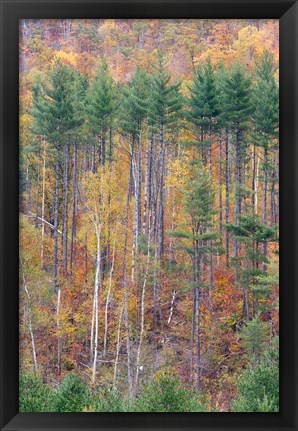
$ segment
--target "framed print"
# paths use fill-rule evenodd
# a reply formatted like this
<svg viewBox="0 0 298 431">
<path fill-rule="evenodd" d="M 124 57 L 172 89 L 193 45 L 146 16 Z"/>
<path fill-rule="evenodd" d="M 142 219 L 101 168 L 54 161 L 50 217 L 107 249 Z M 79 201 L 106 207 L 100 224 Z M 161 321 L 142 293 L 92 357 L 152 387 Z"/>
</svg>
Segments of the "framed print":
<svg viewBox="0 0 298 431">
<path fill-rule="evenodd" d="M 1 1 L 2 46 L 1 211 L 1 430 L 115 429 L 244 429 L 297 430 L 297 235 L 297 176 L 296 172 L 297 106 L 297 3 L 293 1 L 184 2 L 130 1 Z"/>
</svg>

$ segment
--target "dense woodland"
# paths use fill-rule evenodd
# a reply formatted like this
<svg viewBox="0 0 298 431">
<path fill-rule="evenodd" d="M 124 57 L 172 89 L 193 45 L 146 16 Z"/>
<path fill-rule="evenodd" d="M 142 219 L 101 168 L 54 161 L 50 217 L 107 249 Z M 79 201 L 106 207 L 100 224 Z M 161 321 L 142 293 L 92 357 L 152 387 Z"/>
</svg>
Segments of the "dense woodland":
<svg viewBox="0 0 298 431">
<path fill-rule="evenodd" d="M 279 329 L 278 284 L 279 162 L 278 141 L 279 99 L 278 76 L 278 21 L 270 20 L 22 20 L 20 26 L 20 409 L 27 411 L 278 411 L 278 339 Z"/>
</svg>

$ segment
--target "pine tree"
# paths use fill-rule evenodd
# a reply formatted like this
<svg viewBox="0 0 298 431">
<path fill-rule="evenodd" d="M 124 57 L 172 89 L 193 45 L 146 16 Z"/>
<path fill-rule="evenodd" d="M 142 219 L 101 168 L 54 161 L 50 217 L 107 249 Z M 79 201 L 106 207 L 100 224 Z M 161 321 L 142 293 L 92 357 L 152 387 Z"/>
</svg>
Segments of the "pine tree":
<svg viewBox="0 0 298 431">
<path fill-rule="evenodd" d="M 217 79 L 215 71 L 211 63 L 210 58 L 208 58 L 207 62 L 196 70 L 193 80 L 192 86 L 190 87 L 189 110 L 186 115 L 194 125 L 196 139 L 201 150 L 201 158 L 205 166 L 208 166 L 210 178 L 212 183 L 212 137 L 214 137 L 217 127 L 219 111 L 219 104 L 216 79 Z M 213 257 L 211 252 L 209 258 L 209 275 L 210 291 L 212 290 L 213 276 Z M 219 174 L 221 182 L 221 171 Z M 220 168 L 221 166 L 221 157 L 220 159 Z M 221 183 L 220 185 L 220 194 L 221 192 Z M 220 207 L 220 215 L 222 209 Z M 212 299 L 210 296 L 210 302 Z"/>
<path fill-rule="evenodd" d="M 113 121 L 117 105 L 116 102 L 116 92 L 115 85 L 109 71 L 107 61 L 103 57 L 97 75 L 91 83 L 89 92 L 88 111 L 87 109 L 89 126 L 92 133 L 96 134 L 98 141 L 98 145 L 97 149 L 99 164 L 104 165 L 107 158 L 112 159 L 112 133 Z M 107 152 L 106 146 L 107 138 L 109 141 L 109 151 Z M 93 162 L 93 169 L 95 172 L 95 159 Z"/>
<path fill-rule="evenodd" d="M 33 105 L 30 112 L 34 119 L 33 132 L 44 136 L 45 140 L 51 144 L 50 151 L 55 159 L 55 177 L 54 200 L 53 209 L 54 217 L 54 247 L 53 270 L 53 292 L 57 292 L 58 260 L 58 240 L 59 208 L 59 185 L 61 173 L 61 165 L 65 164 L 67 152 L 65 150 L 68 145 L 68 137 L 75 125 L 74 112 L 71 94 L 72 71 L 58 59 L 49 73 L 48 83 L 44 84 L 37 82 L 33 87 Z"/>
<path fill-rule="evenodd" d="M 263 163 L 263 194 L 262 217 L 263 224 L 267 224 L 268 219 L 267 214 L 268 175 L 272 167 L 270 161 L 270 152 L 277 150 L 276 145 L 276 141 L 278 137 L 279 113 L 279 92 L 277 83 L 274 74 L 276 70 L 273 64 L 273 57 L 269 52 L 265 51 L 261 60 L 257 65 L 256 70 L 256 82 L 254 90 L 254 105 L 255 109 L 253 118 L 254 130 L 254 151 L 257 146 L 263 149 L 264 154 Z M 267 251 L 266 242 L 263 243 L 263 252 L 266 257 Z M 255 190 L 253 190 L 253 199 L 252 203 L 254 204 L 254 194 Z M 264 265 L 264 270 L 266 270 L 266 265 Z"/>
<path fill-rule="evenodd" d="M 146 73 L 141 68 L 137 67 L 130 81 L 126 87 L 124 87 L 121 101 L 120 124 L 124 131 L 131 134 L 136 137 L 139 135 L 141 126 L 147 112 L 148 84 L 148 78 Z"/>
<path fill-rule="evenodd" d="M 182 106 L 182 100 L 179 92 L 180 88 L 180 82 L 175 82 L 171 83 L 171 75 L 166 68 L 163 54 L 159 50 L 157 61 L 156 71 L 152 74 L 149 86 L 150 95 L 148 107 L 148 119 L 152 132 L 151 138 L 152 142 L 151 150 L 152 158 L 150 163 L 151 169 L 150 182 L 156 180 L 155 186 L 150 185 L 150 204 L 153 208 L 149 208 L 155 216 L 154 224 L 152 222 L 153 235 L 155 248 L 154 263 L 155 272 L 154 279 L 154 316 L 155 328 L 157 323 L 157 306 L 159 294 L 158 280 L 156 267 L 162 260 L 164 249 L 164 197 L 165 169 L 167 161 L 167 155 L 169 148 L 168 138 L 170 132 L 177 127 L 179 115 L 179 111 Z M 156 135 L 159 136 L 159 143 L 155 143 Z M 158 174 L 153 178 L 154 172 Z"/>
<path fill-rule="evenodd" d="M 273 341 L 272 345 L 262 356 L 259 363 L 251 363 L 248 366 L 239 377 L 238 384 L 238 392 L 239 394 L 232 404 L 232 411 L 237 412 L 279 412 L 279 341 L 277 336 Z"/>
<path fill-rule="evenodd" d="M 60 321 L 61 287 L 58 283 L 58 237 L 59 215 L 59 200 L 60 202 L 59 190 L 61 174 L 63 171 L 63 215 L 62 219 L 63 233 L 62 237 L 63 251 L 63 262 L 64 270 L 66 270 L 67 254 L 67 242 L 65 242 L 65 234 L 67 237 L 67 216 L 68 194 L 68 170 L 69 142 L 70 134 L 76 123 L 73 107 L 71 87 L 73 74 L 69 68 L 58 60 L 49 73 L 49 82 L 45 85 L 41 85 L 40 81 L 33 87 L 33 106 L 30 114 L 34 117 L 34 129 L 38 134 L 42 133 L 47 141 L 51 144 L 51 151 L 54 159 L 55 171 L 54 201 L 53 204 L 53 236 L 54 240 L 53 253 L 53 294 L 57 293 L 56 315 L 57 333 L 57 367 L 59 375 L 61 371 L 61 363 L 62 347 L 60 333 Z"/>
<path fill-rule="evenodd" d="M 209 174 L 202 164 L 196 164 L 192 180 L 188 185 L 188 189 L 185 193 L 185 198 L 186 202 L 185 207 L 189 217 L 190 225 L 190 230 L 177 230 L 170 233 L 181 240 L 182 246 L 191 256 L 193 267 L 193 312 L 192 321 L 191 352 L 191 374 L 194 363 L 193 356 L 194 344 L 195 342 L 196 361 L 195 359 L 196 387 L 199 393 L 201 390 L 201 377 L 202 373 L 201 364 L 201 347 L 200 324 L 200 299 L 204 286 L 202 275 L 202 267 L 204 256 L 215 248 L 215 243 L 212 250 L 210 247 L 210 241 L 215 239 L 219 236 L 214 232 L 212 232 L 214 212 L 214 195 Z"/>
<path fill-rule="evenodd" d="M 206 166 L 208 163 L 211 172 L 212 158 L 212 145 L 211 138 L 215 131 L 217 123 L 217 118 L 219 114 L 219 104 L 217 87 L 216 82 L 216 74 L 209 58 L 205 65 L 197 68 L 194 75 L 192 84 L 189 89 L 190 93 L 190 96 L 188 101 L 189 109 L 187 116 L 195 128 L 195 135 L 201 149 L 202 159 Z M 208 156 L 207 153 L 206 148 L 208 151 Z"/>
<path fill-rule="evenodd" d="M 88 80 L 86 76 L 75 70 L 72 85 L 72 100 L 75 122 L 75 126 L 72 131 L 73 156 L 72 185 L 72 211 L 71 232 L 70 257 L 70 271 L 72 272 L 74 257 L 74 242 L 76 235 L 76 223 L 77 201 L 78 163 L 78 153 L 84 142 L 86 146 L 86 136 L 88 136 L 86 124 L 86 118 L 87 110 L 86 105 L 87 101 L 86 98 L 88 86 Z M 67 241 L 67 234 L 66 239 Z"/>
<path fill-rule="evenodd" d="M 277 235 L 276 228 L 263 225 L 258 215 L 254 213 L 245 216 L 239 216 L 238 223 L 234 225 L 230 224 L 226 228 L 233 233 L 235 240 L 244 245 L 245 250 L 245 254 L 239 258 L 243 263 L 240 280 L 242 285 L 243 299 L 243 316 L 245 320 L 256 315 L 259 307 L 259 294 L 257 289 L 253 288 L 259 284 L 256 278 L 262 274 L 261 264 L 267 261 L 267 257 L 261 252 L 260 245 L 265 243 L 277 241 Z M 249 298 L 249 294 L 251 291 L 253 295 L 251 308 L 250 310 Z"/>
<path fill-rule="evenodd" d="M 221 104 L 223 120 L 227 123 L 229 129 L 234 134 L 235 156 L 235 219 L 237 224 L 242 211 L 242 202 L 245 195 L 244 184 L 244 177 L 243 173 L 244 167 L 247 162 L 247 151 L 248 147 L 247 136 L 247 131 L 249 127 L 252 110 L 252 103 L 251 82 L 250 78 L 245 71 L 239 64 L 232 68 L 230 72 L 225 74 L 225 78 L 222 82 Z M 238 268 L 239 244 L 236 238 L 235 243 L 235 281 L 238 282 Z"/>
</svg>

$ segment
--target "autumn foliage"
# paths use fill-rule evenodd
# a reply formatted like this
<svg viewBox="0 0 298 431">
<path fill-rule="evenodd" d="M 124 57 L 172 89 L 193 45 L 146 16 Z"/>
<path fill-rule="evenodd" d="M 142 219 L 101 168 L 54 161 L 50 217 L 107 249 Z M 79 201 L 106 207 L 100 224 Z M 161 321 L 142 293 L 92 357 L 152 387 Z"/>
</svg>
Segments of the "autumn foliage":
<svg viewBox="0 0 298 431">
<path fill-rule="evenodd" d="M 278 282 L 279 163 L 278 154 L 278 22 L 273 20 L 95 20 L 21 20 L 20 25 L 20 347 L 23 410 L 50 411 L 197 411 L 245 411 L 246 398 L 258 392 L 259 402 L 247 404 L 252 411 L 277 411 L 278 399 L 273 389 L 278 367 L 275 347 L 279 333 Z M 263 376 L 266 393 L 259 392 L 254 376 Z"/>
</svg>

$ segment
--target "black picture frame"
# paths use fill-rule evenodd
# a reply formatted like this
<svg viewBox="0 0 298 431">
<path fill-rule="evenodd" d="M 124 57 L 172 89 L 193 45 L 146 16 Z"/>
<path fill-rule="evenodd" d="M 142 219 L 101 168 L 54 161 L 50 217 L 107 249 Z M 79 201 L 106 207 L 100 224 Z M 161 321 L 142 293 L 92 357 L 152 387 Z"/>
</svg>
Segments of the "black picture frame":
<svg viewBox="0 0 298 431">
<path fill-rule="evenodd" d="M 137 430 L 278 430 L 293 431 L 298 429 L 297 412 L 298 401 L 297 332 L 298 323 L 297 290 L 297 215 L 297 123 L 297 81 L 298 77 L 297 58 L 298 38 L 297 29 L 298 5 L 294 0 L 172 0 L 166 1 L 150 0 L 86 0 L 45 0 L 1 0 L 1 151 L 0 155 L 1 193 L 0 266 L 1 276 L 1 336 L 0 341 L 1 377 L 0 430 Z M 280 20 L 280 218 L 280 284 L 281 288 L 280 309 L 281 354 L 280 367 L 280 413 L 187 413 L 183 414 L 157 413 L 18 413 L 18 218 L 18 27 L 18 20 L 26 18 L 209 18 L 274 18 Z"/>
</svg>

